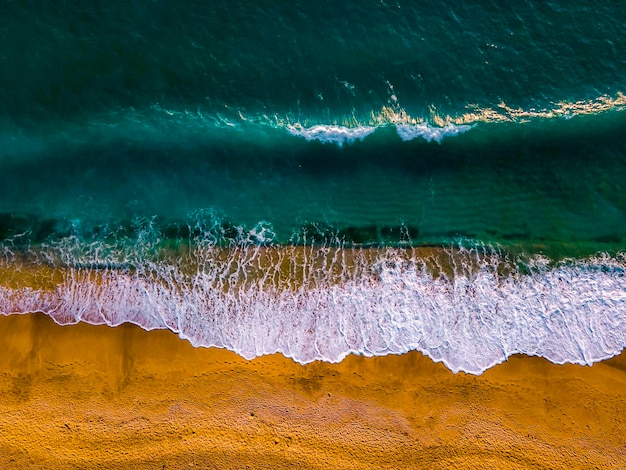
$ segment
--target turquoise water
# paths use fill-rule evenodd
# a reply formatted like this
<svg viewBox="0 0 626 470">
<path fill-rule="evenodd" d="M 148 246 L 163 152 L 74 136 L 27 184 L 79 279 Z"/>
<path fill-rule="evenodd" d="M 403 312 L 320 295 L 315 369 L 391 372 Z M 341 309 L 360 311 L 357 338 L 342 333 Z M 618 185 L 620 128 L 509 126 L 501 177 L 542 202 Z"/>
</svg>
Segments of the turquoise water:
<svg viewBox="0 0 626 470">
<path fill-rule="evenodd" d="M 177 225 L 182 233 L 199 218 L 220 218 L 236 226 L 252 227 L 262 221 L 273 228 L 272 242 L 286 243 L 312 222 L 336 230 L 346 239 L 358 243 L 384 243 L 380 230 L 410 226 L 413 244 L 444 243 L 459 237 L 497 243 L 527 242 L 583 244 L 587 246 L 597 243 L 597 249 L 622 248 L 626 235 L 626 192 L 622 190 L 626 176 L 623 131 L 626 120 L 620 112 L 610 112 L 599 115 L 575 117 L 567 121 L 518 123 L 479 123 L 465 133 L 445 138 L 441 143 L 422 140 L 402 141 L 392 128 L 380 128 L 363 140 L 341 146 L 331 143 L 309 142 L 278 129 L 226 129 L 209 136 L 192 135 L 181 142 L 137 139 L 105 141 L 106 133 L 100 128 L 90 142 L 55 142 L 40 153 L 5 156 L 0 177 L 0 212 L 4 213 L 5 234 L 20 233 L 33 227 L 37 241 L 78 231 L 86 237 L 100 225 L 128 225 L 135 217 L 156 217 L 153 224 L 166 231 Z"/>
<path fill-rule="evenodd" d="M 191 213 L 210 210 L 235 225 L 253 226 L 262 220 L 274 226 L 275 241 L 285 243 L 307 223 L 326 224 L 353 234 L 362 228 L 411 226 L 416 243 L 438 243 L 458 236 L 491 241 L 522 240 L 624 243 L 626 198 L 620 188 L 626 172 L 622 91 L 626 65 L 622 52 L 626 42 L 625 13 L 615 2 L 520 2 L 514 6 L 490 2 L 289 2 L 264 2 L 263 7 L 244 2 L 186 2 L 184 7 L 165 1 L 152 2 L 91 2 L 77 5 L 60 2 L 5 2 L 0 30 L 4 46 L 0 57 L 0 208 L 4 237 L 32 228 L 39 239 L 66 234 L 69 227 L 126 224 L 136 216 L 158 217 L 159 226 L 186 225 Z M 381 228 L 357 236 L 355 242 L 382 241 L 373 234 Z M 390 127 L 404 128 L 404 143 Z"/>
<path fill-rule="evenodd" d="M 280 350 L 304 362 L 318 357 L 336 361 L 348 352 L 373 354 L 419 349 L 459 370 L 479 371 L 516 351 L 543 355 L 557 361 L 591 362 L 615 353 L 626 343 L 623 252 L 626 245 L 626 82 L 626 11 L 618 2 L 548 1 L 497 2 L 421 1 L 330 2 L 164 1 L 9 2 L 0 5 L 0 247 L 7 267 L 15 266 L 18 251 L 36 263 L 75 267 L 95 266 L 132 283 L 158 278 L 172 289 L 152 303 L 137 299 L 121 308 L 100 300 L 99 316 L 78 313 L 81 295 L 51 299 L 30 293 L 30 307 L 18 300 L 26 293 L 0 292 L 0 311 L 7 313 L 36 309 L 57 313 L 57 322 L 135 322 L 147 328 L 167 326 L 196 344 L 225 346 L 250 356 Z M 295 318 L 325 311 L 317 294 L 302 290 L 309 313 L 268 300 L 249 285 L 250 302 L 238 295 L 205 302 L 219 283 L 239 270 L 215 268 L 216 258 L 202 253 L 206 247 L 248 251 L 252 265 L 261 248 L 308 246 L 346 250 L 379 247 L 382 258 L 362 260 L 363 279 L 344 277 L 355 283 L 336 295 L 344 314 L 380 325 L 384 316 L 407 309 L 412 339 L 395 339 L 385 347 L 368 345 L 375 335 L 362 325 L 364 344 L 351 340 L 333 352 L 307 352 L 278 343 L 242 347 L 242 338 L 210 334 L 205 318 L 218 303 L 232 318 L 270 306 Z M 502 327 L 478 334 L 468 313 L 477 309 L 487 316 L 518 318 L 518 329 L 558 310 L 577 325 L 597 321 L 583 315 L 619 315 L 589 330 L 618 334 L 601 347 L 596 333 L 563 352 L 553 344 L 576 344 L 576 333 L 567 340 L 537 327 L 537 344 L 487 346 L 489 359 L 461 365 L 456 355 L 469 350 L 466 342 L 418 339 L 427 330 L 439 339 L 459 332 L 424 318 L 424 311 L 468 321 L 468 342 L 487 336 L 502 342 Z M 476 290 L 478 279 L 462 268 L 442 285 L 415 279 L 416 270 L 389 268 L 390 259 L 416 258 L 392 250 L 430 246 L 467 250 L 477 256 L 479 269 L 489 280 L 507 253 L 524 254 L 509 281 L 494 282 L 481 298 L 461 297 L 463 308 L 457 312 L 443 292 L 455 292 L 446 282 L 466 282 Z M 168 278 L 189 259 L 154 265 L 161 249 L 195 247 L 200 278 Z M 383 300 L 379 291 L 363 293 L 381 270 L 404 278 L 406 292 L 392 282 L 398 298 Z M 205 307 L 204 314 L 183 308 L 173 323 L 160 312 L 181 304 L 181 283 L 190 288 L 184 296 Z M 327 285 L 325 296 L 338 281 L 329 273 L 343 262 L 315 265 L 312 286 Z M 425 304 L 422 296 L 429 289 L 441 289 L 440 304 Z M 512 304 L 509 314 L 500 311 L 508 296 L 529 301 Z M 385 313 L 363 307 L 365 299 L 375 299 Z M 77 276 L 66 281 L 79 292 Z M 585 304 L 571 304 L 572 297 L 589 300 Z M 561 286 L 562 270 L 571 283 Z"/>
</svg>

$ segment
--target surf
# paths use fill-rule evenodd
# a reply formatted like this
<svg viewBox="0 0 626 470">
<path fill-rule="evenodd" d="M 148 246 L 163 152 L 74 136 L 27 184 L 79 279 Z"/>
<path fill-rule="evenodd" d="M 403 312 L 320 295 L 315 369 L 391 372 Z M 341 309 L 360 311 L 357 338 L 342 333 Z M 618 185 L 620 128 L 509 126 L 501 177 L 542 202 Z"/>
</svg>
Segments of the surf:
<svg viewBox="0 0 626 470">
<path fill-rule="evenodd" d="M 7 315 L 42 311 L 60 324 L 87 323 L 114 326 L 129 322 L 147 329 L 169 329 L 198 347 L 226 347 L 248 359 L 277 352 L 304 364 L 317 360 L 339 362 L 349 354 L 372 356 L 419 350 L 452 370 L 478 374 L 516 354 L 538 355 L 556 363 L 590 364 L 618 354 L 626 345 L 626 255 L 622 253 L 556 261 L 537 254 L 521 258 L 491 246 L 473 247 L 360 248 L 320 246 L 264 246 L 259 244 L 222 247 L 205 238 L 188 250 L 167 252 L 160 258 L 128 245 L 115 254 L 93 245 L 52 245 L 30 260 L 15 258 L 5 251 L 0 289 L 0 313 Z"/>
</svg>

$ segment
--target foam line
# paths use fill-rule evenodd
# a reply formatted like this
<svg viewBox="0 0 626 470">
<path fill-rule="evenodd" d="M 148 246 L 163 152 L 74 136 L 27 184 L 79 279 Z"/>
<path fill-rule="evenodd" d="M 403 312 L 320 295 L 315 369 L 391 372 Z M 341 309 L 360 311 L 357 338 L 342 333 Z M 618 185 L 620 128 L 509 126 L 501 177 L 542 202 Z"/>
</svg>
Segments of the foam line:
<svg viewBox="0 0 626 470">
<path fill-rule="evenodd" d="M 318 141 L 324 143 L 330 143 L 342 146 L 347 143 L 353 143 L 358 140 L 362 140 L 373 133 L 377 128 L 373 126 L 348 127 L 333 125 L 315 125 L 308 128 L 298 124 L 286 126 L 289 133 L 295 136 L 302 137 L 309 141 Z"/>
<path fill-rule="evenodd" d="M 467 125 L 460 125 L 448 124 L 442 127 L 432 126 L 425 123 L 421 123 L 417 124 L 400 124 L 396 125 L 396 130 L 398 134 L 403 141 L 409 141 L 418 138 L 422 138 L 429 142 L 435 141 L 441 143 L 444 138 L 461 134 L 469 130 L 473 126 Z"/>
<path fill-rule="evenodd" d="M 335 144 L 341 146 L 363 140 L 375 132 L 379 128 L 384 127 L 393 126 L 400 138 L 404 141 L 409 141 L 420 138 L 430 142 L 435 141 L 440 143 L 447 137 L 458 135 L 469 130 L 473 126 L 467 125 L 460 125 L 448 124 L 442 127 L 432 126 L 426 123 L 404 123 L 392 124 L 386 123 L 380 126 L 364 126 L 352 127 L 333 125 L 316 125 L 309 127 L 305 127 L 299 124 L 287 126 L 288 132 L 294 136 L 301 137 L 309 141 L 318 141 L 324 143 Z"/>
</svg>

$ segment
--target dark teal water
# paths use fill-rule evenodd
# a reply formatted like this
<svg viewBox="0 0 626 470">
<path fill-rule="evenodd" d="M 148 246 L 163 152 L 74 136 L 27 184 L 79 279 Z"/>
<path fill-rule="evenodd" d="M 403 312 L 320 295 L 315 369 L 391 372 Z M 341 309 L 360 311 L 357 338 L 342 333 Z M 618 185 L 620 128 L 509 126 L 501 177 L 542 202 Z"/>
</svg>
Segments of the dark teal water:
<svg viewBox="0 0 626 470">
<path fill-rule="evenodd" d="M 247 1 L 179 2 L 151 1 L 64 2 L 22 1 L 3 2 L 0 31 L 3 44 L 1 62 L 2 116 L 18 125 L 35 125 L 61 119 L 96 119 L 96 113 L 127 113 L 131 110 L 148 110 L 156 104 L 183 112 L 219 112 L 229 108 L 252 114 L 287 115 L 322 121 L 345 115 L 365 116 L 388 103 L 390 84 L 403 107 L 412 115 L 425 115 L 431 105 L 445 113 L 457 113 L 470 103 L 489 109 L 503 100 L 512 107 L 543 107 L 555 101 L 590 99 L 623 91 L 625 28 L 626 15 L 618 2 L 523 1 L 512 4 L 494 1 L 425 1 L 317 2 L 268 0 L 257 6 Z"/>
</svg>

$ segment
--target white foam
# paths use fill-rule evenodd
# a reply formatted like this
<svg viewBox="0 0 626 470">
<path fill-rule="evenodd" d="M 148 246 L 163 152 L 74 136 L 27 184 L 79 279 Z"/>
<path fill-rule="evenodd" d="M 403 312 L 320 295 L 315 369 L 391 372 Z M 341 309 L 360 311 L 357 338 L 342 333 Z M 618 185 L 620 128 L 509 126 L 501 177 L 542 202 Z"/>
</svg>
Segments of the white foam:
<svg viewBox="0 0 626 470">
<path fill-rule="evenodd" d="M 403 141 L 409 141 L 418 138 L 422 138 L 429 142 L 435 141 L 441 143 L 444 138 L 457 135 L 468 131 L 473 126 L 467 125 L 460 125 L 448 124 L 442 127 L 432 126 L 426 123 L 419 123 L 417 124 L 397 124 L 396 129 L 398 134 Z"/>
<path fill-rule="evenodd" d="M 365 256 L 351 256 L 352 268 L 343 270 L 345 251 L 321 254 L 313 247 L 297 260 L 279 249 L 269 257 L 258 247 L 233 248 L 230 256 L 224 256 L 224 249 L 206 248 L 196 255 L 197 269 L 185 269 L 175 263 L 147 262 L 135 271 L 105 270 L 89 273 L 79 268 L 65 270 L 65 280 L 53 291 L 0 287 L 0 314 L 42 311 L 61 324 L 84 322 L 114 326 L 129 321 L 146 329 L 168 328 L 197 346 L 228 348 L 249 359 L 261 355 L 279 352 L 301 363 L 322 360 L 336 362 L 353 353 L 370 356 L 419 350 L 453 370 L 477 374 L 517 353 L 542 356 L 556 363 L 590 364 L 617 354 L 626 346 L 626 256 L 599 257 L 548 266 L 544 259 L 537 258 L 529 274 L 497 275 L 502 259 L 495 255 L 485 256 L 474 269 L 461 266 L 453 276 L 434 276 L 422 259 L 389 249 L 373 260 Z M 278 286 L 273 282 L 287 266 L 291 275 Z M 323 256 L 327 259 L 324 269 L 316 268 Z"/>
<path fill-rule="evenodd" d="M 315 125 L 311 127 L 305 127 L 299 124 L 287 125 L 287 130 L 294 136 L 302 137 L 309 141 L 318 141 L 324 143 L 331 143 L 341 146 L 347 143 L 352 143 L 358 140 L 362 140 L 374 132 L 377 128 L 373 126 L 368 126 L 350 127 L 334 125 Z"/>
<path fill-rule="evenodd" d="M 376 131 L 379 128 L 375 126 L 366 126 L 350 127 L 334 125 L 315 125 L 311 127 L 305 127 L 299 124 L 287 126 L 287 130 L 294 136 L 302 137 L 309 141 L 318 141 L 324 143 L 329 143 L 341 146 L 347 143 L 353 143 L 364 139 Z M 429 142 L 435 141 L 441 143 L 444 138 L 457 135 L 468 131 L 473 126 L 467 125 L 460 125 L 448 124 L 442 127 L 435 126 L 425 123 L 401 123 L 393 124 L 385 123 L 380 126 L 394 126 L 399 137 L 404 141 L 408 141 L 421 138 Z"/>
</svg>

